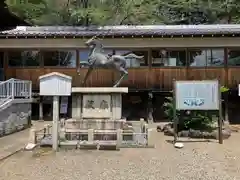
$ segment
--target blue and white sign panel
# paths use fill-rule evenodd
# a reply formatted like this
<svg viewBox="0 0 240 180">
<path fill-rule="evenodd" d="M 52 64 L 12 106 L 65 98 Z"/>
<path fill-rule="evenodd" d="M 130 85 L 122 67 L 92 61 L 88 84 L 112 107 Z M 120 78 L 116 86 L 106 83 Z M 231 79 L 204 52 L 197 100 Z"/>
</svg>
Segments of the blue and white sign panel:
<svg viewBox="0 0 240 180">
<path fill-rule="evenodd" d="M 175 84 L 176 109 L 179 110 L 219 110 L 219 85 L 217 80 L 212 80 L 210 81 L 176 81 Z"/>
</svg>

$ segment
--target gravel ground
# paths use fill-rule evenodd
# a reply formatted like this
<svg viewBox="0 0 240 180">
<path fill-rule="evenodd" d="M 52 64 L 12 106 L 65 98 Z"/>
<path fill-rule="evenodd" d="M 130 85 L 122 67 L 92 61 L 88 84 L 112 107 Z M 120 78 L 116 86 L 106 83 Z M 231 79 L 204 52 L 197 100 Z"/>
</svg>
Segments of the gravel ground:
<svg viewBox="0 0 240 180">
<path fill-rule="evenodd" d="M 34 155 L 29 152 L 22 152 L 15 155 L 0 163 L 0 180 L 48 180 L 103 180 L 165 180 L 240 180 L 240 149 L 238 144 L 240 137 L 240 133 L 234 133 L 230 139 L 225 141 L 223 145 L 219 145 L 216 141 L 210 142 L 196 142 L 184 143 L 184 149 L 176 149 L 169 143 L 165 141 L 173 138 L 163 136 L 163 134 L 154 132 L 152 137 L 156 144 L 156 148 L 152 149 L 122 149 L 119 151 L 96 151 L 62 150 L 56 154 L 50 151 L 45 151 Z"/>
</svg>

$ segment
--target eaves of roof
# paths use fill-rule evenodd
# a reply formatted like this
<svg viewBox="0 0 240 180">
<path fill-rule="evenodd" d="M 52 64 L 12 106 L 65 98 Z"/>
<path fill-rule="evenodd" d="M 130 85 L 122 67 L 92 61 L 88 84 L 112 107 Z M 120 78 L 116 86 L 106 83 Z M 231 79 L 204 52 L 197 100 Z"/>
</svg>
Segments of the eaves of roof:
<svg viewBox="0 0 240 180">
<path fill-rule="evenodd" d="M 103 37 L 110 37 L 114 38 L 121 37 L 190 37 L 198 37 L 227 36 L 240 36 L 240 24 L 230 24 L 220 25 L 216 24 L 214 25 L 164 25 L 134 26 L 112 26 L 96 27 L 92 26 L 88 27 L 60 26 L 36 26 L 32 27 L 20 26 L 15 29 L 11 30 L 5 31 L 0 32 L 0 37 L 3 38 L 63 38 L 79 38 L 96 36 Z"/>
</svg>

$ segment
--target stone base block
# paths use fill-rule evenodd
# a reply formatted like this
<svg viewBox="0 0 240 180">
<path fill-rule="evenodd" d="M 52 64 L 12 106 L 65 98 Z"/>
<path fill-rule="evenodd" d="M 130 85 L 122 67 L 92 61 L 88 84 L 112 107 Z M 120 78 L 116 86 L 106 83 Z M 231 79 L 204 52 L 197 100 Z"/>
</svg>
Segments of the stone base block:
<svg viewBox="0 0 240 180">
<path fill-rule="evenodd" d="M 119 150 L 119 147 L 117 147 L 117 144 L 110 144 L 104 143 L 106 144 L 102 144 L 99 146 L 99 150 L 109 150 L 107 151 L 112 150 Z"/>
<path fill-rule="evenodd" d="M 98 144 L 90 143 L 81 143 L 79 147 L 79 149 L 88 150 L 96 150 L 98 148 L 97 145 Z"/>
<path fill-rule="evenodd" d="M 115 140 L 117 140 L 117 134 L 115 133 L 110 133 L 112 134 L 108 133 L 104 133 L 106 134 L 102 133 L 103 134 L 98 133 L 99 134 L 94 134 L 94 140 L 105 141 L 107 141 L 112 140 L 110 141 Z"/>
<path fill-rule="evenodd" d="M 79 129 L 80 127 L 79 121 L 78 121 L 75 119 L 69 119 L 65 121 L 65 128 L 68 129 Z"/>
<path fill-rule="evenodd" d="M 68 129 L 83 129 L 88 130 L 86 129 L 91 129 L 102 130 L 100 129 L 110 130 L 123 129 L 124 125 L 126 122 L 126 120 L 124 119 L 117 120 L 101 119 L 85 119 L 81 120 L 69 119 L 65 121 L 65 128 Z"/>
</svg>

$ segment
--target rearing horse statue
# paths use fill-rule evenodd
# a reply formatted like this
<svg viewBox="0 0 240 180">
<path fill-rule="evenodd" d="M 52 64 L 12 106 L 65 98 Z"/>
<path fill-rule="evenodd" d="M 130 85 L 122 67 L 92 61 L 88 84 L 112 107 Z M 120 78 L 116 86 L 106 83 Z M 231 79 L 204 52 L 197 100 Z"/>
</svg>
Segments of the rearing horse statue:
<svg viewBox="0 0 240 180">
<path fill-rule="evenodd" d="M 128 75 L 128 73 L 126 69 L 126 59 L 129 58 L 135 58 L 139 60 L 143 58 L 145 56 L 138 56 L 132 53 L 125 56 L 119 55 L 113 55 L 105 54 L 104 52 L 102 43 L 98 40 L 97 41 L 96 36 L 92 37 L 92 38 L 85 42 L 86 46 L 90 48 L 90 50 L 88 58 L 89 68 L 87 73 L 85 76 L 83 82 L 82 80 L 82 85 L 84 86 L 94 67 L 101 67 L 112 68 L 118 71 L 121 75 L 120 79 L 119 79 L 115 82 L 113 87 L 118 87 L 124 78 L 124 77 Z"/>
</svg>

